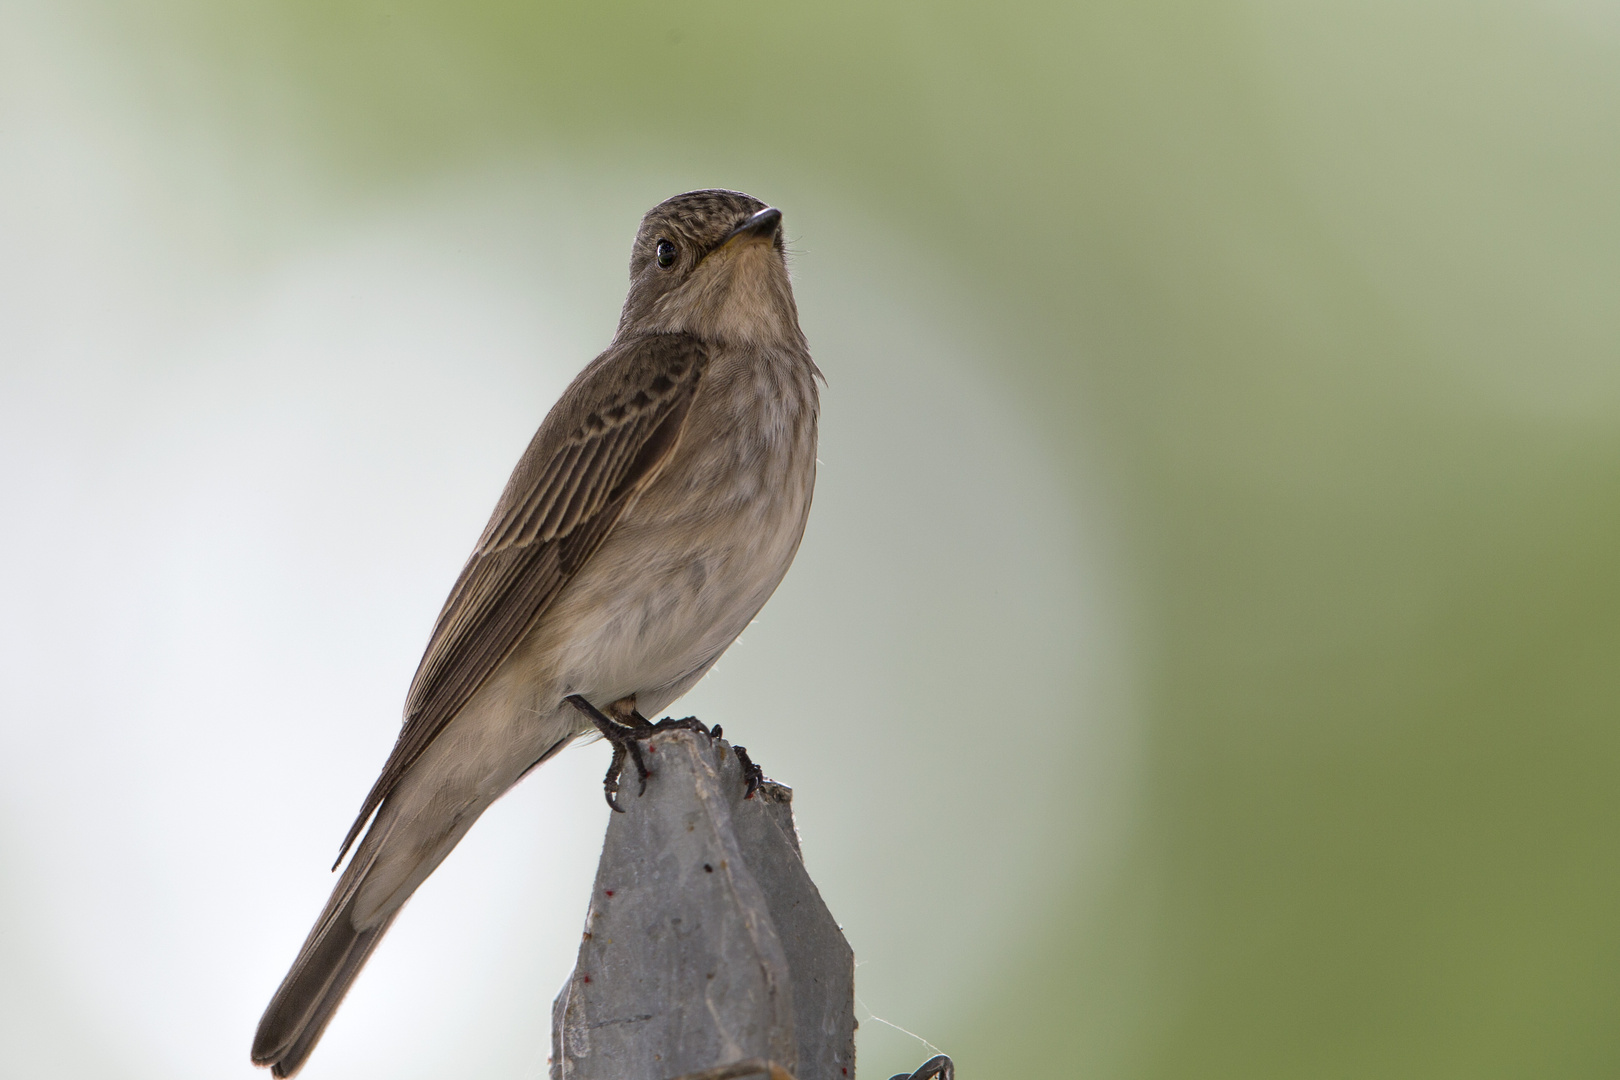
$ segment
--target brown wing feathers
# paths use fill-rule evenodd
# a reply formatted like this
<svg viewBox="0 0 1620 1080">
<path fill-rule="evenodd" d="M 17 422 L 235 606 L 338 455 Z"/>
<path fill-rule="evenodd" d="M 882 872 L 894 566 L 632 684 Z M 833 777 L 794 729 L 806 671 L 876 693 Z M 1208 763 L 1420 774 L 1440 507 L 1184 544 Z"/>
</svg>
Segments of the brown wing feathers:
<svg viewBox="0 0 1620 1080">
<path fill-rule="evenodd" d="M 702 344 L 689 336 L 660 334 L 637 337 L 612 348 L 581 373 L 543 423 L 517 467 L 484 533 L 444 605 L 408 696 L 405 722 L 395 747 L 343 843 L 338 863 L 407 769 L 517 645 L 560 590 L 600 544 L 622 512 L 656 472 L 678 440 L 707 359 Z M 607 396 L 619 384 L 610 407 L 579 416 L 578 402 Z"/>
</svg>

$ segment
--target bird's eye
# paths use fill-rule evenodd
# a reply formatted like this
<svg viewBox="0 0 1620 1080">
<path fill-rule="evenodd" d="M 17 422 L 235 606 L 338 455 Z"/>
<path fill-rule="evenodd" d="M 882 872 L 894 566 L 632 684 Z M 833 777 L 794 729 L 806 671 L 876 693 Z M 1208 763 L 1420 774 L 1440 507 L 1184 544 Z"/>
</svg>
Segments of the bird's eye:
<svg viewBox="0 0 1620 1080">
<path fill-rule="evenodd" d="M 674 244 L 666 239 L 660 239 L 656 246 L 656 261 L 661 268 L 668 268 L 675 263 L 677 256 L 677 250 Z"/>
</svg>

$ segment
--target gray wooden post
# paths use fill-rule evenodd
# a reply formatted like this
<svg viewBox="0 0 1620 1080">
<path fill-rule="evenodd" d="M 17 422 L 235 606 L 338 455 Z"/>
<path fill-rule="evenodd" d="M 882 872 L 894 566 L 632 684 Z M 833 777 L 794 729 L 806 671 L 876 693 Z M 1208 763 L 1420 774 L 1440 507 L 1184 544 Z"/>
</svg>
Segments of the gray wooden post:
<svg viewBox="0 0 1620 1080">
<path fill-rule="evenodd" d="M 736 755 L 725 741 L 674 729 L 642 744 L 652 776 L 640 798 L 633 769 L 628 771 L 619 800 L 626 810 L 610 820 L 575 970 L 553 1007 L 552 1080 L 665 1080 L 755 1058 L 799 1080 L 848 1080 L 854 1073 L 853 954 L 803 866 L 793 822 L 790 789 L 769 782 L 751 799 L 744 799 L 745 779 Z"/>
<path fill-rule="evenodd" d="M 804 867 L 792 814 L 790 788 L 769 782 L 748 799 L 743 769 L 729 743 L 685 730 L 669 730 L 642 744 L 651 775 L 643 796 L 632 769 L 618 798 L 627 812 L 611 815 L 575 969 L 553 1006 L 551 1080 L 854 1080 L 853 954 Z M 951 1059 L 939 1055 L 902 1080 L 955 1080 Z"/>
</svg>

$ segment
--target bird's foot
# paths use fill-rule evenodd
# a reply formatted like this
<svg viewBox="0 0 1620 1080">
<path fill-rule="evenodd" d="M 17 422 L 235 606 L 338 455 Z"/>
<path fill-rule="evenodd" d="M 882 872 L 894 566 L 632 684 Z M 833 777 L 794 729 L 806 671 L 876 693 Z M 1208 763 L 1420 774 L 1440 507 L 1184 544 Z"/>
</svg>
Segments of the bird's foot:
<svg viewBox="0 0 1620 1080">
<path fill-rule="evenodd" d="M 658 733 L 670 730 L 690 730 L 718 738 L 718 726 L 713 732 L 693 716 L 677 719 L 667 718 L 654 724 L 632 708 L 628 712 L 628 722 L 622 722 L 605 714 L 580 695 L 575 694 L 563 699 L 586 716 L 605 739 L 613 745 L 613 755 L 603 782 L 606 800 L 614 812 L 624 812 L 617 802 L 620 780 L 627 757 L 636 767 L 639 783 L 638 794 L 644 794 L 648 778 L 653 774 L 644 761 L 641 743 Z"/>
<path fill-rule="evenodd" d="M 918 1070 L 911 1074 L 897 1074 L 890 1080 L 933 1080 L 937 1078 L 941 1080 L 954 1080 L 954 1066 L 952 1061 L 948 1056 L 939 1055 L 924 1063 Z"/>
<path fill-rule="evenodd" d="M 751 799 L 764 783 L 769 781 L 760 767 L 752 761 L 744 746 L 734 744 L 732 748 L 738 759 L 739 763 L 742 767 L 745 780 L 745 799 Z"/>
<path fill-rule="evenodd" d="M 720 731 L 718 725 L 712 730 L 695 717 L 690 716 L 678 719 L 670 717 L 666 717 L 655 723 L 648 721 L 638 713 L 634 713 L 635 718 L 655 731 L 680 730 L 691 730 L 712 738 L 718 738 Z"/>
<path fill-rule="evenodd" d="M 758 765 L 753 762 L 744 746 L 733 744 L 732 749 L 736 754 L 744 772 L 745 784 L 745 799 L 752 798 L 764 783 L 770 782 Z M 714 739 L 721 739 L 723 734 L 721 725 L 716 724 L 708 733 Z"/>
<path fill-rule="evenodd" d="M 605 798 L 613 812 L 623 812 L 617 801 L 620 779 L 627 757 L 634 761 L 640 782 L 640 792 L 644 793 L 647 779 L 651 774 L 644 761 L 639 741 L 651 734 L 653 726 L 632 709 L 630 716 L 632 723 L 623 723 L 608 716 L 580 695 L 574 694 L 563 699 L 583 714 L 613 747 L 611 762 L 604 778 Z"/>
</svg>

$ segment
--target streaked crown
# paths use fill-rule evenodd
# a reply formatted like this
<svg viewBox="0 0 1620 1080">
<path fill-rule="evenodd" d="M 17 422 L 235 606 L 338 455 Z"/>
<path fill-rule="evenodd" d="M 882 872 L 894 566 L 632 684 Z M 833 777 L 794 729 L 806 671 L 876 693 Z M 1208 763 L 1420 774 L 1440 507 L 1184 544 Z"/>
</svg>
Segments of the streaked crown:
<svg viewBox="0 0 1620 1080">
<path fill-rule="evenodd" d="M 658 240 L 665 239 L 673 242 L 690 262 L 695 263 L 719 245 L 736 227 L 768 205 L 742 192 L 719 189 L 705 189 L 675 195 L 645 213 L 632 250 L 629 275 L 634 279 L 639 276 L 656 257 Z M 775 243 L 780 251 L 783 242 L 778 234 Z"/>
</svg>

